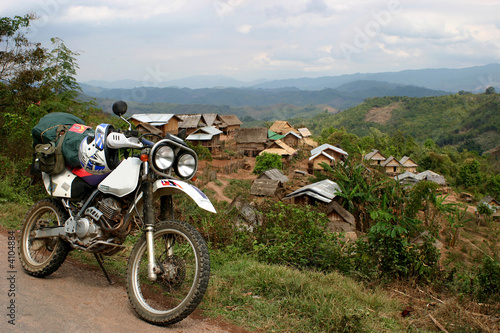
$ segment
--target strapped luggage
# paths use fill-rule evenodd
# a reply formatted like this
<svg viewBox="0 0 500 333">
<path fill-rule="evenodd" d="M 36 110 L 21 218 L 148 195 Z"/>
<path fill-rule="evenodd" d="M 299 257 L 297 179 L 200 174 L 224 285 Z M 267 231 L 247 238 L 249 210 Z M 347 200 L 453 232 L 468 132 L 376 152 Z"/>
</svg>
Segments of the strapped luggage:
<svg viewBox="0 0 500 333">
<path fill-rule="evenodd" d="M 65 164 L 75 168 L 80 166 L 78 155 L 79 146 L 82 140 L 89 135 L 94 135 L 94 131 L 89 127 L 84 125 L 83 120 L 71 114 L 59 112 L 50 113 L 41 118 L 38 124 L 32 130 L 33 144 L 38 161 L 40 170 L 49 174 L 62 172 Z"/>
</svg>

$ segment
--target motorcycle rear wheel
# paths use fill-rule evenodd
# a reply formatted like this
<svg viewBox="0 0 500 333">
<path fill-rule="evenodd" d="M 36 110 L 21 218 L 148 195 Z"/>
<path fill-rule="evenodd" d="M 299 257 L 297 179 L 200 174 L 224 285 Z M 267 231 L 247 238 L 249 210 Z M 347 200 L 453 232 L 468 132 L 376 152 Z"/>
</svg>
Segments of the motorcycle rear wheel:
<svg viewBox="0 0 500 333">
<path fill-rule="evenodd" d="M 128 262 L 127 271 L 127 292 L 130 303 L 138 315 L 144 320 L 153 324 L 165 326 L 181 321 L 194 311 L 201 301 L 208 286 L 210 271 L 210 262 L 208 248 L 201 234 L 193 227 L 187 223 L 180 221 L 174 220 L 170 221 L 164 221 L 156 225 L 153 238 L 156 263 L 159 269 L 156 281 L 148 280 L 148 264 L 147 245 L 144 233 L 134 247 Z"/>
<path fill-rule="evenodd" d="M 34 204 L 25 217 L 21 228 L 18 245 L 18 251 L 20 262 L 25 272 L 30 275 L 37 277 L 44 277 L 49 275 L 56 271 L 62 264 L 65 260 L 70 249 L 69 244 L 58 237 L 35 239 L 33 236 L 34 231 L 40 227 L 50 227 L 63 225 L 68 216 L 60 203 L 52 199 L 43 199 Z"/>
</svg>

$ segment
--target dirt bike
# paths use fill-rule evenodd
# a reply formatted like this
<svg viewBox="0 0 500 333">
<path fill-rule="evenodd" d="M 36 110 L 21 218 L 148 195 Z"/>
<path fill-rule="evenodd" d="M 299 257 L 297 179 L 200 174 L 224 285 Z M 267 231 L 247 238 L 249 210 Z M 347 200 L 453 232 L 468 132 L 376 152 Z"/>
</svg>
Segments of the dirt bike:
<svg viewBox="0 0 500 333">
<path fill-rule="evenodd" d="M 19 242 L 19 255 L 22 266 L 27 274 L 37 277 L 45 277 L 56 271 L 65 260 L 70 250 L 77 249 L 94 254 L 108 281 L 112 282 L 103 264 L 103 255 L 111 255 L 128 250 L 124 243 L 127 239 L 136 241 L 130 254 L 127 265 L 126 287 L 129 301 L 138 315 L 144 320 L 157 325 L 168 325 L 181 321 L 194 311 L 201 301 L 208 286 L 210 271 L 210 260 L 207 246 L 201 234 L 190 224 L 175 219 L 172 195 L 180 193 L 186 194 L 202 209 L 215 213 L 215 208 L 204 193 L 188 181 L 194 177 L 198 167 L 198 156 L 184 141 L 181 134 L 152 138 L 132 130 L 132 126 L 123 116 L 127 110 L 126 102 L 118 101 L 112 107 L 114 113 L 128 124 L 128 131 L 116 130 L 108 123 L 97 126 L 94 137 L 87 137 L 81 144 L 79 154 L 82 168 L 71 170 L 67 167 L 60 174 L 50 175 L 42 172 L 43 183 L 50 197 L 37 202 L 28 212 L 21 227 Z M 137 226 L 142 233 L 138 239 L 133 231 Z"/>
</svg>

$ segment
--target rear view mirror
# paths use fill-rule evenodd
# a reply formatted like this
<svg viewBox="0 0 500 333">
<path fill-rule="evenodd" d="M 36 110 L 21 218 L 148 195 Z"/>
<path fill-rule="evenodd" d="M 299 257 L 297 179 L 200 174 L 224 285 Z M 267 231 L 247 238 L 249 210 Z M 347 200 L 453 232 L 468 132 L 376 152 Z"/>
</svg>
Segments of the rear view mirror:
<svg viewBox="0 0 500 333">
<path fill-rule="evenodd" d="M 128 106 L 127 106 L 126 102 L 122 101 L 117 101 L 113 104 L 112 109 L 113 113 L 118 116 L 123 116 L 127 111 Z"/>
</svg>

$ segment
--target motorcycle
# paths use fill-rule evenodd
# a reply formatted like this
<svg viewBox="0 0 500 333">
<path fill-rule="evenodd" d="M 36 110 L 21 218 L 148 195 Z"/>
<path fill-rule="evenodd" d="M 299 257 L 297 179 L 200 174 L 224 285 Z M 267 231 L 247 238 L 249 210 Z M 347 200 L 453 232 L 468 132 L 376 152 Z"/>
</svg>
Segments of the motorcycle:
<svg viewBox="0 0 500 333">
<path fill-rule="evenodd" d="M 45 277 L 56 271 L 65 260 L 69 251 L 77 249 L 94 254 L 108 281 L 112 282 L 103 264 L 103 255 L 112 255 L 126 250 L 125 241 L 136 239 L 127 263 L 126 287 L 129 301 L 139 317 L 148 322 L 158 325 L 170 325 L 182 320 L 195 310 L 203 298 L 209 282 L 210 270 L 210 260 L 207 245 L 200 233 L 190 224 L 175 219 L 172 195 L 181 193 L 187 195 L 202 209 L 216 214 L 214 206 L 203 192 L 189 182 L 196 174 L 198 167 L 198 158 L 195 152 L 187 146 L 181 133 L 177 136 L 169 134 L 162 138 L 154 134 L 140 135 L 124 117 L 128 105 L 121 100 L 112 105 L 113 112 L 128 124 L 128 131 L 117 130 L 108 124 L 97 125 L 94 137 L 88 136 L 80 145 L 79 155 L 82 168 L 71 170 L 67 167 L 60 173 L 52 175 L 41 172 L 45 188 L 50 197 L 42 200 L 33 205 L 24 219 L 19 236 L 19 258 L 25 273 L 37 277 Z M 138 239 L 132 231 L 137 228 L 142 232 Z"/>
</svg>

